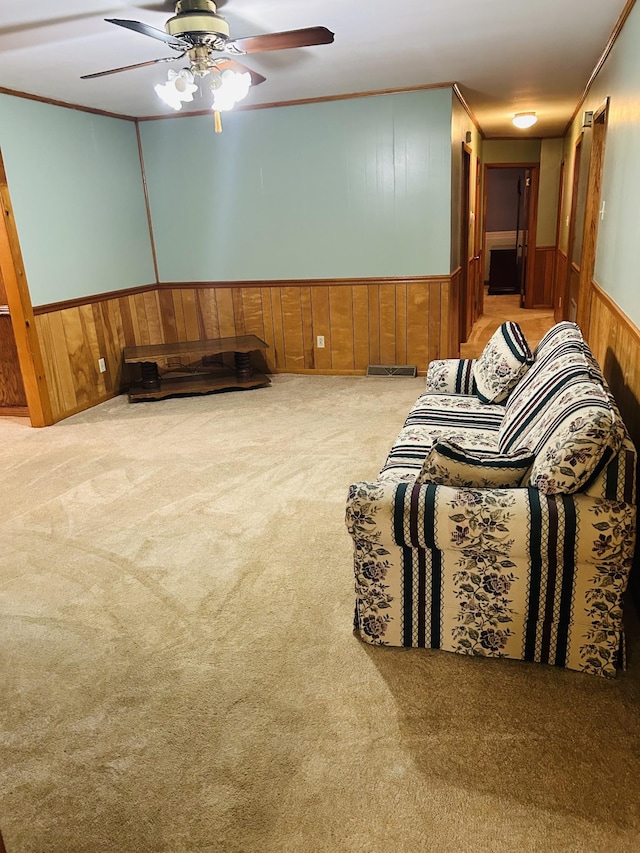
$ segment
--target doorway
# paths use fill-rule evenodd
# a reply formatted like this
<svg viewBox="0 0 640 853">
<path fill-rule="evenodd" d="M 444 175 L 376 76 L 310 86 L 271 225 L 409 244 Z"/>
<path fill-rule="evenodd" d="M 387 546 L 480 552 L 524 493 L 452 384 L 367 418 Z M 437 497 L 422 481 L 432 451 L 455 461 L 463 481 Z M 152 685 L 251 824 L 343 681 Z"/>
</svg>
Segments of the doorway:
<svg viewBox="0 0 640 853">
<path fill-rule="evenodd" d="M 535 256 L 535 225 L 537 212 L 538 164 L 485 164 L 484 185 L 483 246 L 484 270 L 484 282 L 488 296 L 518 294 L 521 307 L 531 308 L 531 283 L 533 279 L 533 260 Z"/>
</svg>

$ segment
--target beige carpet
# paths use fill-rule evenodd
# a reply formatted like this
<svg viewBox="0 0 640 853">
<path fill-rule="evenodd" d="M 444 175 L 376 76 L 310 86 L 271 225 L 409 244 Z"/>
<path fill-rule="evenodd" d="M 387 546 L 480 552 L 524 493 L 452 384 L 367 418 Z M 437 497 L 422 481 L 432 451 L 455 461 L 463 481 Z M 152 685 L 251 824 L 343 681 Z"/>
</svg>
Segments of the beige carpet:
<svg viewBox="0 0 640 853">
<path fill-rule="evenodd" d="M 570 851 L 611 853 L 640 850 L 640 649 L 633 624 L 630 669 L 613 682 L 535 664 L 467 658 L 439 651 L 372 649 L 353 637 L 351 544 L 342 521 L 348 483 L 375 476 L 424 379 L 281 376 L 268 389 L 129 405 L 123 396 L 45 430 L 32 430 L 18 420 L 0 420 L 0 508 L 2 551 L 0 574 L 0 824 L 9 853 L 186 853 L 193 850 L 226 853 L 369 853 Z"/>
</svg>

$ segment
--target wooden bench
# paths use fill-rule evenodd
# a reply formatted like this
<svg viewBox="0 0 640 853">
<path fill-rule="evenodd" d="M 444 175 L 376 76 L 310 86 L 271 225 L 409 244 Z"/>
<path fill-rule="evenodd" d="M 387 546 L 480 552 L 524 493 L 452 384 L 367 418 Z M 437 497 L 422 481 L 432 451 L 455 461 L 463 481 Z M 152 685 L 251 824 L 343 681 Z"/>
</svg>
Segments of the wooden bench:
<svg viewBox="0 0 640 853">
<path fill-rule="evenodd" d="M 123 357 L 125 365 L 139 365 L 137 376 L 132 376 L 135 369 L 129 369 L 130 378 L 128 392 L 129 402 L 160 399 L 172 396 L 205 394 L 215 391 L 238 389 L 250 389 L 270 385 L 270 379 L 262 373 L 252 370 L 250 352 L 266 350 L 269 345 L 254 335 L 241 336 L 195 341 L 125 347 Z M 234 368 L 230 368 L 219 359 L 214 361 L 215 357 L 228 353 L 234 353 Z M 167 362 L 167 367 L 161 374 L 157 361 Z"/>
</svg>

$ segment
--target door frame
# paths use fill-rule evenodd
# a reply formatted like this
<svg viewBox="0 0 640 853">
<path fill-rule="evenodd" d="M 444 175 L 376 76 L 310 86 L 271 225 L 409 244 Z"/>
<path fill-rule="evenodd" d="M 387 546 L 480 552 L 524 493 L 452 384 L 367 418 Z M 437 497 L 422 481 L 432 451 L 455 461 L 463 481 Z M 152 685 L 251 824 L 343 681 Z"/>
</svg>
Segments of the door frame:
<svg viewBox="0 0 640 853">
<path fill-rule="evenodd" d="M 471 164 L 472 150 L 470 146 L 462 142 L 462 165 L 460 219 L 460 267 L 461 271 L 460 286 L 459 321 L 459 339 L 460 343 L 466 342 L 471 331 L 475 301 L 471 292 L 471 279 L 469 265 L 470 226 L 471 222 L 470 196 L 471 176 Z"/>
<path fill-rule="evenodd" d="M 593 116 L 591 149 L 590 153 L 581 258 L 576 321 L 586 338 L 588 336 L 591 310 L 591 287 L 595 266 L 601 195 L 609 105 L 609 98 L 607 97 Z"/>
<path fill-rule="evenodd" d="M 35 427 L 42 427 L 53 423 L 52 411 L 45 376 L 44 368 L 18 235 L 8 185 L 2 153 L 0 149 L 0 203 L 2 214 L 0 228 L 0 272 L 4 283 L 14 336 L 31 425 Z"/>
<path fill-rule="evenodd" d="M 580 182 L 582 153 L 584 140 L 584 132 L 580 132 L 574 147 L 574 162 L 572 179 L 571 200 L 567 249 L 567 263 L 561 299 L 561 319 L 567 320 L 570 315 L 571 278 L 573 267 L 573 258 L 577 221 L 577 210 Z"/>
</svg>

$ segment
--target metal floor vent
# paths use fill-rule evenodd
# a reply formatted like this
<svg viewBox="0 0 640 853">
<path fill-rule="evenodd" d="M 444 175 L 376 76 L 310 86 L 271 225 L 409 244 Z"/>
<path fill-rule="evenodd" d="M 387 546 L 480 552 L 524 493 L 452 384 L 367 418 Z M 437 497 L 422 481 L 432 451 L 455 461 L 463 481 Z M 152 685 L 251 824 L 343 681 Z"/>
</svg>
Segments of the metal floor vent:
<svg viewBox="0 0 640 853">
<path fill-rule="evenodd" d="M 417 377 L 417 370 L 416 366 L 393 365 L 369 365 L 367 369 L 367 376 L 402 376 Z"/>
</svg>

